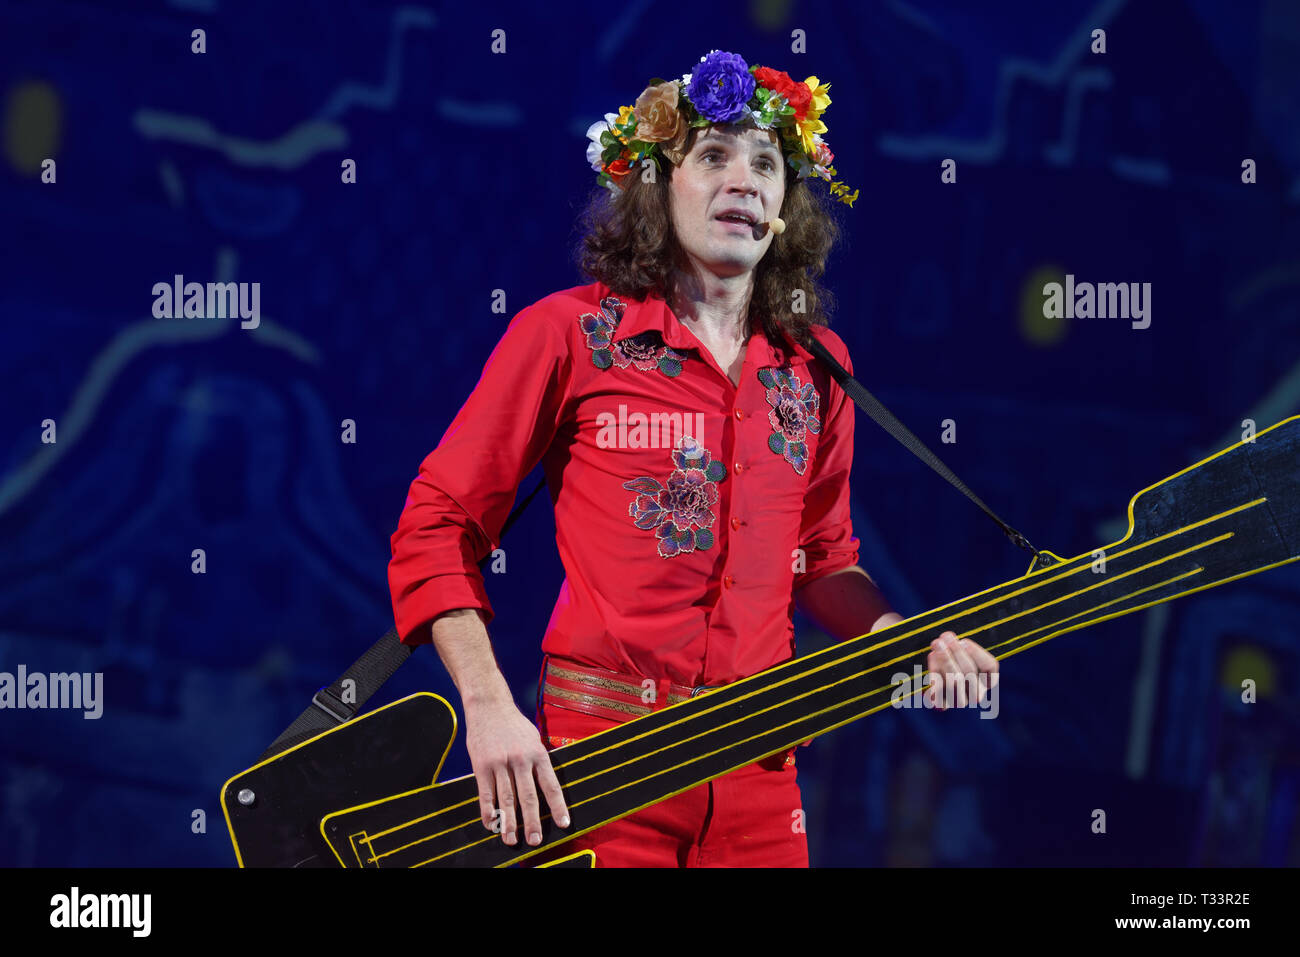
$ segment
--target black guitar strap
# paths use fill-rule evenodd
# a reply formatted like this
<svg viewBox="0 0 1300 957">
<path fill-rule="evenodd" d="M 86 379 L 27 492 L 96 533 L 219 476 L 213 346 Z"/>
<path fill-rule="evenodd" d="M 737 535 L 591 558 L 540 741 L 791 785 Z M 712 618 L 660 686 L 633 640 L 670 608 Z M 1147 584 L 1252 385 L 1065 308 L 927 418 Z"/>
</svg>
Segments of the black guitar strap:
<svg viewBox="0 0 1300 957">
<path fill-rule="evenodd" d="M 351 719 L 365 703 L 407 659 L 416 646 L 402 644 L 394 627 L 386 633 L 331 685 L 321 689 L 313 696 L 312 705 L 297 718 L 258 759 L 258 763 Z M 910 431 L 854 378 L 847 371 L 814 336 L 809 336 L 808 350 L 826 366 L 831 375 L 850 398 L 887 432 L 966 496 L 999 526 L 1013 543 L 1029 551 L 1042 566 L 1050 561 L 1046 553 L 1039 553 L 1023 535 L 1003 521 L 986 505 Z M 543 477 L 524 500 L 512 510 L 497 538 L 502 538 L 546 483 Z M 481 568 L 490 560 L 489 556 L 480 563 Z"/>
</svg>

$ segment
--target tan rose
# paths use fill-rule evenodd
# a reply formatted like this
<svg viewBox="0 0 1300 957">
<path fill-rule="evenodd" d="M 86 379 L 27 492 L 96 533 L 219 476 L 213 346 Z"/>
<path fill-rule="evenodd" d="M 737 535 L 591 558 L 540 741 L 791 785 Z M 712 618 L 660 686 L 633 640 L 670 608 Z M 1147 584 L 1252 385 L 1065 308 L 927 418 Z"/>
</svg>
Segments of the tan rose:
<svg viewBox="0 0 1300 957">
<path fill-rule="evenodd" d="M 688 128 L 685 118 L 678 108 L 678 88 L 675 82 L 670 81 L 647 87 L 636 101 L 633 114 L 637 120 L 636 139 L 650 143 L 657 142 L 663 144 L 661 148 L 675 165 L 679 165 L 681 156 L 680 149 L 685 140 Z"/>
</svg>

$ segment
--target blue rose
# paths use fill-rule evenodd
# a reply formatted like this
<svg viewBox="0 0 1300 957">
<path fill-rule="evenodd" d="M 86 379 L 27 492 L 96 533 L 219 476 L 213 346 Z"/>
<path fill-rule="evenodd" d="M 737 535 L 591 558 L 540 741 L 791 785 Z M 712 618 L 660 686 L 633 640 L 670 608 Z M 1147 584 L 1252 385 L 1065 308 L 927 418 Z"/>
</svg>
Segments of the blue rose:
<svg viewBox="0 0 1300 957">
<path fill-rule="evenodd" d="M 712 50 L 692 73 L 687 93 L 690 103 L 701 116 L 713 123 L 731 122 L 741 117 L 755 90 L 756 82 L 743 58 L 736 54 Z"/>
</svg>

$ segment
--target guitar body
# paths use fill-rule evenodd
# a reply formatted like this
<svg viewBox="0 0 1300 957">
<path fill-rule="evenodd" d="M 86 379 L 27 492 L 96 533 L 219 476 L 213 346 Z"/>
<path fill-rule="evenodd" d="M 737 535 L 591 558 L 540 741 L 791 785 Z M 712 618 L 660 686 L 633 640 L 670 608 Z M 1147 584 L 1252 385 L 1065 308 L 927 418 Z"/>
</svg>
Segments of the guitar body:
<svg viewBox="0 0 1300 957">
<path fill-rule="evenodd" d="M 232 777 L 223 787 L 221 801 L 239 864 L 246 867 L 339 867 L 337 858 L 321 834 L 321 820 L 333 811 L 365 805 L 433 785 L 456 735 L 457 721 L 453 708 L 437 694 L 420 692 L 364 714 L 305 741 Z M 588 850 L 542 866 L 559 867 L 594 867 L 594 854 Z"/>
<path fill-rule="evenodd" d="M 543 845 L 509 847 L 482 826 L 473 776 L 435 782 L 458 727 L 452 707 L 435 694 L 419 693 L 352 719 L 231 777 L 223 789 L 222 802 L 240 866 L 445 867 L 509 866 L 672 795 L 898 703 L 921 689 L 897 684 L 891 676 L 925 660 L 930 641 L 944 629 L 973 637 L 1000 660 L 1057 636 L 1300 559 L 1300 417 L 1296 415 L 1140 491 L 1129 501 L 1129 532 L 1118 543 L 1067 560 L 1043 551 L 1024 576 L 870 633 L 802 657 L 551 751 L 552 763 L 571 814 L 572 826 L 563 833 L 543 814 Z M 587 850 L 545 866 L 595 866 L 593 853 Z"/>
</svg>

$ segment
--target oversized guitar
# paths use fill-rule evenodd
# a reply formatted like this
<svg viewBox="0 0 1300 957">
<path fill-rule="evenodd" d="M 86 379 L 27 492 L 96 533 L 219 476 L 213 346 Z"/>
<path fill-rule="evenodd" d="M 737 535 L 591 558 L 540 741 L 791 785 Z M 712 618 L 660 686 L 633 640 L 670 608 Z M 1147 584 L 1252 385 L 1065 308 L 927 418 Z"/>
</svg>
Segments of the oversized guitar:
<svg viewBox="0 0 1300 957">
<path fill-rule="evenodd" d="M 441 696 L 418 693 L 347 721 L 231 777 L 220 798 L 240 866 L 446 867 L 505 866 L 522 861 L 592 829 L 889 706 L 900 690 L 889 676 L 923 663 L 931 640 L 944 629 L 976 640 L 1001 660 L 1063 634 L 1300 559 L 1300 416 L 1291 417 L 1134 495 L 1128 506 L 1129 528 L 1123 539 L 1103 549 L 1105 568 L 1092 551 L 1067 560 L 1043 551 L 1024 576 L 870 633 L 799 658 L 552 751 L 551 760 L 571 815 L 571 828 L 561 830 L 544 814 L 542 844 L 508 846 L 481 825 L 476 784 L 472 774 L 437 784 L 436 776 L 456 735 L 456 714 Z M 590 867 L 595 855 L 586 851 L 554 863 Z"/>
</svg>

